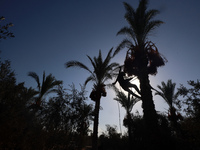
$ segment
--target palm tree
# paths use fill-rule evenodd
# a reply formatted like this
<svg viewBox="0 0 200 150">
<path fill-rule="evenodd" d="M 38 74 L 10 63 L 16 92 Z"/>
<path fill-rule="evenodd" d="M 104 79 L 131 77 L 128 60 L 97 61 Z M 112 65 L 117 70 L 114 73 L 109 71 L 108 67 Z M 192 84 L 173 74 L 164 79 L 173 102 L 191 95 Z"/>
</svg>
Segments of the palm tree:
<svg viewBox="0 0 200 150">
<path fill-rule="evenodd" d="M 171 119 L 171 123 L 172 121 L 174 127 L 176 128 L 177 126 L 177 120 L 181 118 L 180 114 L 177 115 L 176 113 L 176 109 L 173 105 L 177 99 L 178 95 L 178 92 L 175 92 L 175 89 L 176 83 L 172 83 L 172 82 L 171 78 L 170 81 L 169 79 L 165 85 L 165 82 L 161 82 L 161 85 L 163 86 L 158 85 L 157 87 L 158 87 L 160 91 L 156 91 L 155 95 L 158 95 L 162 97 L 166 102 L 169 106 L 169 110 L 168 117 L 170 121 Z"/>
<path fill-rule="evenodd" d="M 173 104 L 175 100 L 176 100 L 178 96 L 178 92 L 175 93 L 175 89 L 176 83 L 172 83 L 172 82 L 171 78 L 170 81 L 169 79 L 165 85 L 165 82 L 161 82 L 161 87 L 160 85 L 156 86 L 158 87 L 160 91 L 158 91 L 154 94 L 156 95 L 160 95 L 166 102 L 169 106 L 170 109 L 173 108 Z"/>
<path fill-rule="evenodd" d="M 102 55 L 100 49 L 98 57 L 94 57 L 93 59 L 89 56 L 87 56 L 89 59 L 92 65 L 92 70 L 90 70 L 87 66 L 82 63 L 78 61 L 70 61 L 65 64 L 66 68 L 73 67 L 78 67 L 87 70 L 90 74 L 90 76 L 86 79 L 85 84 L 85 86 L 88 82 L 92 81 L 94 83 L 93 88 L 93 90 L 90 95 L 90 98 L 95 101 L 94 119 L 93 132 L 93 137 L 92 144 L 93 150 L 97 150 L 98 146 L 98 124 L 99 116 L 100 102 L 101 96 L 106 96 L 105 86 L 105 82 L 113 77 L 114 73 L 113 70 L 114 68 L 120 66 L 116 63 L 110 63 L 112 56 L 111 57 L 112 50 L 111 48 L 107 55 L 105 60 L 102 60 Z"/>
<path fill-rule="evenodd" d="M 139 101 L 141 100 L 137 98 L 134 98 L 133 95 L 131 99 L 130 96 L 130 94 L 128 94 L 128 97 L 126 96 L 124 92 L 120 91 L 115 87 L 114 88 L 114 89 L 116 93 L 116 97 L 113 99 L 119 102 L 126 111 L 126 116 L 128 123 L 128 129 L 129 141 L 129 145 L 131 149 L 132 136 L 131 131 L 131 112 L 134 105 Z"/>
<path fill-rule="evenodd" d="M 55 87 L 60 85 L 61 83 L 62 85 L 62 81 L 54 79 L 56 78 L 51 75 L 53 74 L 49 74 L 46 78 L 45 73 L 44 71 L 43 73 L 43 77 L 42 86 L 39 79 L 39 76 L 34 72 L 29 72 L 28 75 L 29 76 L 33 78 L 37 83 L 38 92 L 37 90 L 38 96 L 36 98 L 35 103 L 36 101 L 35 105 L 36 104 L 35 106 L 39 106 L 40 107 L 44 96 L 50 93 L 57 92 L 57 89 Z"/>
<path fill-rule="evenodd" d="M 120 43 L 115 51 L 114 55 L 124 48 L 128 48 L 128 49 L 124 64 L 124 71 L 130 76 L 134 75 L 138 78 L 140 82 L 141 96 L 145 123 L 148 131 L 149 131 L 149 135 L 155 135 L 155 132 L 158 132 L 157 127 L 157 115 L 155 110 L 155 106 L 153 101 L 151 87 L 149 79 L 149 74 L 155 75 L 157 72 L 157 68 L 164 65 L 166 60 L 162 57 L 157 48 L 153 43 L 147 40 L 148 35 L 156 28 L 160 26 L 163 22 L 159 20 L 152 20 L 160 12 L 154 9 L 148 10 L 147 9 L 148 0 L 140 0 L 139 6 L 136 10 L 127 3 L 123 2 L 126 10 L 125 17 L 129 25 L 124 27 L 120 29 L 117 35 L 123 34 L 124 35 L 128 35 L 129 39 L 127 38 Z"/>
</svg>

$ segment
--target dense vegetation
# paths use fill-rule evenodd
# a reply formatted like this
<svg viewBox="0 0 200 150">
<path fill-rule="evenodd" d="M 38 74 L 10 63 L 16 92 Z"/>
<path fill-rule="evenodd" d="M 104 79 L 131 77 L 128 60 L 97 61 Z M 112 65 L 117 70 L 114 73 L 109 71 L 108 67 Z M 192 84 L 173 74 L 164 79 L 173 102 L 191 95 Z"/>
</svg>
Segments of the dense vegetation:
<svg viewBox="0 0 200 150">
<path fill-rule="evenodd" d="M 70 61 L 65 64 L 66 68 L 73 67 L 79 67 L 88 71 L 90 75 L 86 80 L 84 85 L 80 85 L 80 90 L 77 90 L 74 84 L 70 85 L 68 89 L 64 89 L 62 81 L 58 80 L 51 74 L 46 75 L 44 71 L 41 83 L 39 77 L 34 71 L 27 74 L 37 82 L 37 88 L 30 87 L 30 88 L 25 87 L 24 82 L 17 84 L 15 73 L 11 67 L 11 62 L 7 60 L 5 61 L 0 60 L 0 149 L 38 150 L 61 150 L 90 149 L 92 145 L 94 150 L 101 150 L 152 149 L 187 149 L 196 150 L 200 148 L 200 81 L 189 81 L 187 86 L 181 85 L 177 88 L 175 83 L 170 80 L 161 82 L 156 89 L 152 88 L 149 81 L 149 75 L 156 75 L 158 67 L 165 65 L 166 61 L 164 57 L 159 53 L 157 48 L 151 41 L 147 41 L 147 34 L 164 22 L 157 20 L 152 20 L 154 16 L 160 13 L 156 10 L 151 10 L 147 11 L 147 0 L 140 0 L 140 4 L 136 10 L 132 8 L 129 4 L 124 3 L 126 10 L 125 18 L 128 22 L 129 26 L 121 29 L 117 34 L 122 34 L 129 35 L 130 39 L 124 39 L 118 46 L 113 55 L 111 48 L 104 61 L 100 51 L 97 57 L 92 58 L 88 56 L 93 68 L 89 68 L 82 63 L 77 61 Z M 124 64 L 120 67 L 120 71 L 123 66 L 124 76 L 137 78 L 140 82 L 140 89 L 138 97 L 121 91 L 112 85 L 116 93 L 114 100 L 118 101 L 126 111 L 126 115 L 123 120 L 123 124 L 127 129 L 127 133 L 122 135 L 117 132 L 117 126 L 106 125 L 106 130 L 98 138 L 98 121 L 101 97 L 106 96 L 105 81 L 112 79 L 116 75 L 116 71 L 119 67 L 118 63 L 110 63 L 111 59 L 123 48 L 127 48 L 127 55 Z M 168 112 L 156 112 L 153 100 L 152 90 L 156 91 L 154 96 L 158 96 L 170 106 Z M 12 27 L 12 23 L 0 26 L 0 41 L 15 36 L 8 29 Z M 95 107 L 88 100 L 85 86 L 90 80 L 95 84 L 89 98 L 95 102 Z M 142 100 L 143 116 L 132 113 L 132 109 L 136 103 Z M 89 126 L 94 121 L 93 131 L 90 131 Z M 0 19 L 0 23 L 6 18 L 2 17 Z"/>
<path fill-rule="evenodd" d="M 16 83 L 15 72 L 11 69 L 9 61 L 0 62 L 0 136 L 0 148 L 3 149 L 71 149 L 70 150 L 86 146 L 91 145 L 91 136 L 89 126 L 94 117 L 94 107 L 86 101 L 87 99 L 84 85 L 79 92 L 73 84 L 69 87 L 70 90 L 63 89 L 62 85 L 58 85 L 55 89 L 56 94 L 45 99 L 44 99 L 39 108 L 37 106 L 38 92 L 32 88 L 26 88 L 23 83 Z M 162 135 L 162 140 L 157 143 L 162 145 L 165 148 L 198 149 L 200 146 L 200 115 L 200 81 L 188 81 L 188 85 L 187 88 L 182 85 L 177 88 L 177 92 L 175 94 L 175 84 L 170 80 L 166 83 L 163 82 L 157 91 L 165 101 L 169 102 L 169 109 L 168 114 L 164 113 L 158 114 L 159 130 Z M 128 102 L 124 101 L 123 100 L 122 105 L 129 112 L 129 118 L 125 117 L 123 121 L 126 128 L 130 128 L 130 132 L 123 135 L 117 133 L 116 127 L 114 127 L 107 125 L 107 130 L 99 138 L 99 148 L 104 149 L 124 149 L 130 147 L 143 149 L 145 145 L 143 144 L 144 140 L 144 122 L 143 117 L 136 114 L 131 113 L 131 109 L 135 103 L 131 102 L 129 107 L 127 106 Z M 116 96 L 118 101 L 120 97 L 118 93 Z M 132 137 L 129 145 L 129 134 L 131 137 Z M 171 94 L 171 102 L 166 96 L 170 97 Z"/>
<path fill-rule="evenodd" d="M 62 85 L 58 85 L 55 91 L 58 93 L 47 99 L 43 99 L 42 103 L 38 103 L 38 98 L 41 98 L 41 94 L 37 91 L 31 88 L 24 87 L 24 83 L 16 83 L 15 74 L 10 67 L 10 61 L 6 61 L 4 62 L 0 62 L 0 120 L 0 148 L 3 149 L 61 149 L 74 149 L 71 147 L 82 147 L 83 141 L 89 132 L 89 128 L 90 122 L 92 118 L 92 114 L 93 106 L 86 102 L 87 98 L 85 94 L 85 87 L 81 86 L 81 91 L 78 91 L 73 84 L 70 86 L 68 91 L 63 89 Z"/>
</svg>

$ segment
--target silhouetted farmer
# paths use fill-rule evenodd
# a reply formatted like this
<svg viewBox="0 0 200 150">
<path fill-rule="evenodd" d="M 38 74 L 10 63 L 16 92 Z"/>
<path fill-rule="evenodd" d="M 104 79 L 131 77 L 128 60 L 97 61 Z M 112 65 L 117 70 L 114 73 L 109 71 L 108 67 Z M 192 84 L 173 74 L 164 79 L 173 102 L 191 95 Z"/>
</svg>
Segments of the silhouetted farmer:
<svg viewBox="0 0 200 150">
<path fill-rule="evenodd" d="M 125 74 L 122 70 L 121 72 L 121 66 L 119 72 L 119 73 L 117 78 L 115 82 L 114 81 L 113 85 L 116 84 L 117 80 L 118 81 L 121 87 L 126 91 L 136 97 L 140 99 L 142 98 L 134 93 L 129 88 L 133 87 L 140 95 L 140 92 L 138 88 L 135 84 L 130 83 L 130 80 L 133 78 L 125 79 L 124 78 Z"/>
</svg>

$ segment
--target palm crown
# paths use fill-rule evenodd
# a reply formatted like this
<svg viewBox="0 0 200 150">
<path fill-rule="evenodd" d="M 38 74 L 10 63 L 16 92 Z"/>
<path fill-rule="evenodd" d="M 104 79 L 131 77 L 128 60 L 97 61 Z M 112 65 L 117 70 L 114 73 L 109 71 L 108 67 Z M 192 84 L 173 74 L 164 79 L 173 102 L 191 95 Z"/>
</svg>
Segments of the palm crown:
<svg viewBox="0 0 200 150">
<path fill-rule="evenodd" d="M 114 88 L 114 89 L 116 93 L 116 97 L 113 99 L 119 102 L 122 106 L 123 107 L 124 107 L 127 113 L 130 113 L 131 112 L 134 105 L 139 101 L 140 101 L 140 99 L 132 97 L 133 98 L 126 97 L 128 96 L 124 95 L 126 94 L 120 91 L 115 87 Z"/>
<path fill-rule="evenodd" d="M 61 82 L 63 81 L 56 80 L 55 77 L 52 76 L 52 74 L 49 74 L 46 78 L 45 73 L 44 71 L 43 74 L 42 86 L 39 79 L 39 76 L 34 72 L 29 72 L 28 75 L 29 76 L 33 78 L 37 83 L 37 87 L 38 89 L 37 93 L 40 95 L 36 98 L 36 104 L 40 106 L 41 102 L 42 102 L 42 98 L 46 95 L 50 93 L 56 92 L 58 90 L 55 87 L 63 83 Z"/>
<path fill-rule="evenodd" d="M 99 54 L 98 57 L 94 57 L 93 59 L 89 56 L 87 56 L 89 59 L 92 65 L 92 70 L 87 67 L 87 66 L 82 63 L 78 61 L 70 61 L 65 64 L 66 68 L 73 67 L 78 67 L 87 70 L 90 74 L 90 76 L 86 79 L 85 84 L 85 86 L 88 82 L 92 81 L 94 84 L 94 89 L 97 90 L 98 90 L 99 87 L 102 87 L 107 80 L 112 79 L 112 78 L 114 74 L 114 68 L 118 67 L 119 65 L 116 63 L 110 63 L 112 57 L 111 56 L 112 50 L 111 48 L 107 55 L 104 61 L 102 58 L 101 50 L 99 50 Z"/>
<path fill-rule="evenodd" d="M 128 48 L 127 54 L 124 65 L 125 65 L 125 71 L 129 76 L 134 75 L 139 76 L 141 72 L 140 73 L 141 68 L 143 65 L 145 63 L 148 69 L 148 74 L 156 74 L 157 72 L 157 67 L 164 65 L 166 60 L 158 51 L 157 47 L 151 42 L 147 41 L 147 37 L 155 28 L 160 26 L 163 22 L 159 20 L 153 20 L 154 17 L 158 14 L 159 14 L 159 11 L 154 9 L 148 10 L 147 9 L 147 4 L 148 4 L 147 0 L 141 0 L 139 6 L 136 10 L 129 5 L 128 3 L 124 2 L 125 10 L 126 8 L 125 18 L 127 21 L 129 25 L 122 28 L 117 34 L 118 35 L 123 34 L 128 35 L 129 38 L 124 39 L 118 46 L 114 54 L 115 55 L 122 49 L 125 47 Z M 144 61 L 143 57 L 147 57 L 145 62 Z"/>
<path fill-rule="evenodd" d="M 172 83 L 172 80 L 168 80 L 166 84 L 164 83 L 166 82 L 161 82 L 161 85 L 163 86 L 158 85 L 157 87 L 158 87 L 160 91 L 158 91 L 154 94 L 156 95 L 160 95 L 166 102 L 169 106 L 171 108 L 173 107 L 173 103 L 174 103 L 178 96 L 178 93 L 175 93 L 175 89 L 176 83 Z"/>
</svg>

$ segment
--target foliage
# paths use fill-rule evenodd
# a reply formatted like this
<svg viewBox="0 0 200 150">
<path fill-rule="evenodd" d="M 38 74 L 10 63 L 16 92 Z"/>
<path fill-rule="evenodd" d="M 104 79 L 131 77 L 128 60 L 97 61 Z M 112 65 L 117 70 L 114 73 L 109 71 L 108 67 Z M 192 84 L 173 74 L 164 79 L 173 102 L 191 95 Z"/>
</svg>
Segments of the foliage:
<svg viewBox="0 0 200 150">
<path fill-rule="evenodd" d="M 184 110 L 188 116 L 190 116 L 194 118 L 200 118 L 200 82 L 198 79 L 196 82 L 191 80 L 189 81 L 188 82 L 188 86 L 189 84 L 190 88 L 186 88 L 185 86 L 181 85 L 179 89 L 178 87 L 178 90 L 179 94 L 185 99 L 182 102 L 183 106 L 185 103 L 186 107 Z"/>
<path fill-rule="evenodd" d="M 35 104 L 31 105 L 34 106 L 40 107 L 43 100 L 44 102 L 44 99 L 43 99 L 45 95 L 52 93 L 57 92 L 57 88 L 56 87 L 60 85 L 61 83 L 62 85 L 62 81 L 56 80 L 55 77 L 52 76 L 52 74 L 49 74 L 46 78 L 45 73 L 44 71 L 43 74 L 42 86 L 39 79 L 39 76 L 34 72 L 29 72 L 28 75 L 29 76 L 33 78 L 37 83 L 38 92 L 37 90 L 38 95 L 39 96 L 35 97 Z"/>
<path fill-rule="evenodd" d="M 24 87 L 24 83 L 17 84 L 14 71 L 11 69 L 9 60 L 4 62 L 0 61 L 0 136 L 0 149 L 20 149 L 24 150 L 45 149 L 74 149 L 78 146 L 82 147 L 84 139 L 88 135 L 89 129 L 90 121 L 92 117 L 93 107 L 91 104 L 88 104 L 84 101 L 87 99 L 85 95 L 85 89 L 83 86 L 80 91 L 76 90 L 74 85 L 70 86 L 71 90 L 67 92 L 60 86 L 57 92 L 57 96 L 51 97 L 45 101 L 43 106 L 36 116 L 29 106 L 29 103 L 34 97 L 37 92 L 31 88 Z M 71 143 L 72 141 L 76 142 L 76 146 L 72 146 Z"/>
<path fill-rule="evenodd" d="M 3 21 L 5 20 L 5 17 L 1 16 L 3 17 L 0 17 L 0 24 L 1 22 L 0 27 L 0 41 L 2 39 L 6 39 L 8 37 L 15 37 L 13 33 L 8 30 L 8 28 L 12 27 L 13 25 L 14 24 L 10 23 L 3 25 L 2 22 Z"/>
<path fill-rule="evenodd" d="M 71 90 L 70 88 L 71 95 L 70 93 L 66 93 L 64 89 L 61 87 L 59 87 L 58 96 L 56 97 L 50 98 L 50 99 L 47 103 L 45 109 L 45 115 L 44 119 L 46 120 L 45 123 L 46 130 L 63 130 L 72 132 L 76 132 L 80 134 L 82 132 L 86 136 L 89 130 L 88 129 L 92 115 L 92 105 L 85 102 L 86 99 L 85 94 L 85 88 L 83 88 L 80 92 L 76 89 L 74 85 L 70 85 Z"/>
<path fill-rule="evenodd" d="M 178 93 L 175 93 L 175 89 L 176 83 L 172 83 L 172 80 L 168 80 L 166 84 L 164 83 L 166 82 L 161 82 L 161 85 L 163 86 L 158 85 L 157 87 L 158 87 L 160 91 L 156 91 L 155 95 L 160 95 L 166 102 L 169 106 L 171 109 L 173 106 L 173 105 L 177 99 L 178 97 Z"/>
<path fill-rule="evenodd" d="M 98 117 L 101 96 L 106 96 L 105 86 L 105 82 L 111 79 L 115 74 L 115 69 L 119 65 L 116 63 L 110 63 L 111 59 L 123 48 L 128 48 L 127 54 L 124 65 L 124 70 L 129 76 L 133 75 L 137 76 L 140 81 L 143 105 L 144 110 L 144 116 L 149 115 L 146 118 L 138 115 L 134 115 L 130 112 L 138 99 L 128 98 L 124 94 L 117 91 L 115 100 L 119 101 L 126 110 L 128 115 L 124 118 L 123 123 L 125 127 L 130 129 L 131 139 L 131 146 L 135 149 L 150 149 L 158 147 L 161 149 L 199 149 L 200 145 L 200 81 L 188 81 L 189 88 L 182 85 L 175 94 L 175 84 L 169 79 L 166 85 L 163 81 L 161 86 L 157 86 L 160 90 L 156 94 L 162 96 L 172 110 L 175 104 L 182 108 L 187 115 L 180 123 L 179 130 L 175 133 L 170 123 L 171 119 L 164 114 L 156 114 L 158 126 L 156 126 L 159 132 L 155 137 L 146 136 L 146 127 L 151 126 L 152 132 L 156 131 L 152 124 L 154 117 L 152 110 L 154 109 L 148 75 L 151 74 L 156 75 L 158 67 L 165 65 L 166 59 L 159 53 L 157 48 L 152 42 L 147 40 L 147 36 L 156 28 L 160 26 L 163 22 L 159 20 L 152 20 L 159 12 L 158 10 L 147 10 L 148 0 L 140 0 L 139 6 L 136 10 L 124 1 L 126 12 L 125 17 L 129 25 L 121 29 L 117 34 L 125 34 L 130 36 L 121 42 L 112 56 L 112 48 L 108 53 L 105 60 L 102 59 L 102 55 L 100 50 L 98 57 L 91 58 L 87 55 L 92 65 L 92 70 L 80 62 L 76 61 L 70 61 L 66 63 L 66 67 L 78 67 L 87 70 L 90 74 L 79 92 L 72 83 L 69 90 L 64 89 L 62 85 L 62 81 L 58 80 L 51 74 L 47 76 L 43 72 L 43 79 L 41 83 L 37 74 L 29 71 L 28 75 L 36 80 L 38 89 L 26 88 L 23 83 L 17 83 L 15 73 L 11 68 L 10 61 L 6 60 L 5 62 L 0 61 L 0 149 L 14 149 L 31 150 L 40 149 L 47 150 L 51 149 L 70 150 L 81 149 L 86 143 L 90 143 L 89 128 L 91 121 L 96 119 L 96 137 L 98 126 Z M 129 148 L 127 135 L 122 135 L 117 132 L 117 126 L 106 125 L 107 131 L 99 136 L 100 148 L 104 150 L 112 149 L 119 150 Z M 1 23 L 6 19 L 0 16 L 0 40 L 15 36 L 8 29 L 14 25 L 11 23 L 4 25 Z M 88 104 L 86 95 L 85 86 L 90 81 L 94 82 L 93 90 L 89 97 L 96 102 L 95 111 L 92 104 Z M 29 107 L 31 102 L 35 100 L 35 105 L 42 106 L 37 109 L 37 113 L 33 112 L 33 107 Z M 52 97 L 44 97 L 50 93 L 57 93 Z M 178 94 L 182 96 L 181 100 L 175 101 Z"/>
<path fill-rule="evenodd" d="M 58 96 L 56 97 L 50 98 L 50 99 L 46 104 L 42 117 L 43 125 L 45 127 L 45 131 L 56 136 L 62 134 L 64 135 L 62 141 L 66 144 L 65 147 L 71 141 L 75 142 L 76 146 L 83 147 L 83 141 L 85 136 L 87 136 L 90 130 L 89 129 L 90 122 L 92 117 L 93 107 L 91 104 L 88 104 L 84 101 L 88 98 L 85 97 L 85 88 L 81 86 L 81 91 L 78 91 L 75 87 L 73 83 L 70 87 L 68 94 L 60 85 L 58 92 Z M 56 140 L 56 137 L 51 138 L 49 144 L 58 145 L 62 145 L 63 143 L 59 141 L 60 137 L 58 136 Z M 68 143 L 65 142 L 68 141 Z"/>
<path fill-rule="evenodd" d="M 184 137 L 190 145 L 191 150 L 192 149 L 199 148 L 200 146 L 200 124 L 200 84 L 199 80 L 195 81 L 191 80 L 187 82 L 189 86 L 186 87 L 181 84 L 180 88 L 178 88 L 178 92 L 182 97 L 184 99 L 179 101 L 179 105 L 183 108 L 184 108 L 183 110 L 186 114 L 187 115 L 181 125 L 184 132 Z"/>
<path fill-rule="evenodd" d="M 112 59 L 111 55 L 112 51 L 112 49 L 110 49 L 104 61 L 102 58 L 101 50 L 99 50 L 99 54 L 98 57 L 93 57 L 93 59 L 89 56 L 87 56 L 90 61 L 92 65 L 92 69 L 94 70 L 90 70 L 87 66 L 80 62 L 76 61 L 69 61 L 65 64 L 66 68 L 72 67 L 76 67 L 81 68 L 88 71 L 90 74 L 90 76 L 86 79 L 85 84 L 85 86 L 88 82 L 92 81 L 94 84 L 94 89 L 96 90 L 106 82 L 107 80 L 112 79 L 112 78 L 114 74 L 113 69 L 119 66 L 118 65 L 117 63 L 110 63 L 111 59 Z"/>
<path fill-rule="evenodd" d="M 128 148 L 127 143 L 128 145 L 127 140 L 127 138 L 125 137 L 121 137 L 121 133 L 120 135 L 117 131 L 117 127 L 116 126 L 106 125 L 106 131 L 101 134 L 99 138 L 99 144 L 100 142 L 99 149 L 106 150 L 117 150 L 126 149 Z"/>
<path fill-rule="evenodd" d="M 156 28 L 160 26 L 163 22 L 159 20 L 153 20 L 156 15 L 159 14 L 159 11 L 155 9 L 147 10 L 148 1 L 146 0 L 140 0 L 139 6 L 136 10 L 128 4 L 129 3 L 124 2 L 124 6 L 126 10 L 125 16 L 124 16 L 127 21 L 129 26 L 126 26 L 122 28 L 118 31 L 117 35 L 127 35 L 128 37 L 123 40 L 118 46 L 115 51 L 114 55 L 115 55 L 124 48 L 128 49 L 126 57 L 124 63 L 124 71 L 130 76 L 134 75 L 136 76 L 140 76 L 143 75 L 141 71 L 145 64 L 147 68 L 147 73 L 150 74 L 155 75 L 157 72 L 157 68 L 164 65 L 167 60 L 159 53 L 157 48 L 154 43 L 150 42 L 152 41 L 147 41 L 147 38 L 150 33 Z"/>
<path fill-rule="evenodd" d="M 160 91 L 156 91 L 155 95 L 158 95 L 162 97 L 169 106 L 168 114 L 168 118 L 171 122 L 172 127 L 176 130 L 174 131 L 177 132 L 180 130 L 180 125 L 178 121 L 183 120 L 183 118 L 181 114 L 177 112 L 177 110 L 174 104 L 175 104 L 179 101 L 177 99 L 179 95 L 179 94 L 177 91 L 175 94 L 175 89 L 176 83 L 172 83 L 172 80 L 168 80 L 166 84 L 164 83 L 166 82 L 161 82 L 161 85 L 163 86 L 158 85 L 157 87 L 158 87 Z"/>
<path fill-rule="evenodd" d="M 148 35 L 156 28 L 160 26 L 163 22 L 159 20 L 153 20 L 153 19 L 159 12 L 158 10 L 152 9 L 147 11 L 147 7 L 148 1 L 146 0 L 140 0 L 140 2 L 138 7 L 136 10 L 128 4 L 129 3 L 124 2 L 124 6 L 126 10 L 125 16 L 124 17 L 129 25 L 122 28 L 118 31 L 117 35 L 123 34 L 127 35 L 132 40 L 127 39 L 126 39 L 120 43 L 115 52 L 114 55 L 118 53 L 122 48 L 127 47 L 131 48 L 133 45 L 132 41 L 133 39 L 135 46 L 143 44 L 142 45 L 146 42 L 147 38 Z"/>
<path fill-rule="evenodd" d="M 115 86 L 114 89 L 116 93 L 116 97 L 113 99 L 119 102 L 126 111 L 126 112 L 130 113 L 131 112 L 134 105 L 139 101 L 141 100 L 139 99 L 134 97 L 130 98 L 125 95 L 125 92 L 124 94 L 121 90 L 120 92 Z"/>
<path fill-rule="evenodd" d="M 30 89 L 25 88 L 23 83 L 16 84 L 16 80 L 14 71 L 11 69 L 9 61 L 5 61 L 0 63 L 0 98 L 0 135 L 1 133 L 0 140 L 0 148 L 3 149 L 17 149 L 15 148 L 29 149 L 28 147 L 32 146 L 36 148 L 36 149 L 39 148 L 41 141 L 42 143 L 41 128 L 42 126 L 39 125 L 37 121 L 29 111 L 26 106 L 27 102 L 27 100 L 30 96 L 33 91 L 30 87 Z M 34 142 L 33 141 L 32 138 L 36 138 Z M 39 143 L 37 145 L 33 142 Z"/>
</svg>

